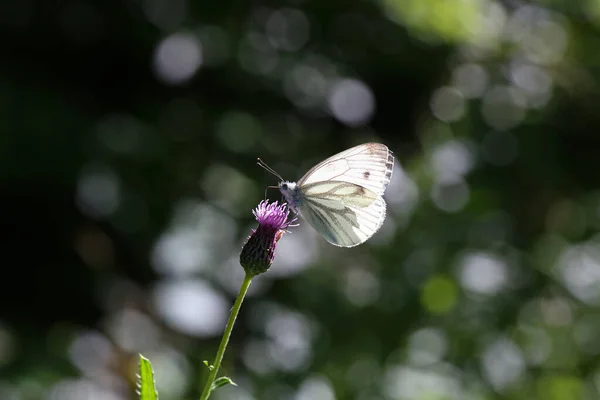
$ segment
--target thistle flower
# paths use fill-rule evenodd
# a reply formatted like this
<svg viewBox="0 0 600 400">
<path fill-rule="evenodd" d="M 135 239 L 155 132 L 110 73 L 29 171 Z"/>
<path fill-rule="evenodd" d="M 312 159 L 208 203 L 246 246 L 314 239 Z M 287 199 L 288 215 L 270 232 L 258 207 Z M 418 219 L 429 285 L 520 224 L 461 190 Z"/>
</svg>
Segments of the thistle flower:
<svg viewBox="0 0 600 400">
<path fill-rule="evenodd" d="M 252 211 L 258 223 L 257 229 L 253 230 L 247 241 L 243 247 L 240 256 L 240 263 L 248 275 L 254 276 L 266 272 L 272 264 L 274 259 L 276 245 L 287 229 L 297 218 L 288 221 L 289 211 L 286 203 L 280 205 L 276 202 L 269 204 L 266 200 L 260 202 L 257 208 Z"/>
</svg>

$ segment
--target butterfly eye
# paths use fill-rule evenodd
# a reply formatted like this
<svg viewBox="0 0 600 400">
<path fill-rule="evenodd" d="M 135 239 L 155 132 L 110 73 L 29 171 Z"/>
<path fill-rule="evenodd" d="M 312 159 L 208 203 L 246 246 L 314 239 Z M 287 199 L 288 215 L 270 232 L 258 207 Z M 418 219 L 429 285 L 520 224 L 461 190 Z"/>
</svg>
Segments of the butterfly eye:
<svg viewBox="0 0 600 400">
<path fill-rule="evenodd" d="M 284 182 L 281 186 L 281 189 L 284 190 L 288 190 L 288 185 L 285 183 Z"/>
</svg>

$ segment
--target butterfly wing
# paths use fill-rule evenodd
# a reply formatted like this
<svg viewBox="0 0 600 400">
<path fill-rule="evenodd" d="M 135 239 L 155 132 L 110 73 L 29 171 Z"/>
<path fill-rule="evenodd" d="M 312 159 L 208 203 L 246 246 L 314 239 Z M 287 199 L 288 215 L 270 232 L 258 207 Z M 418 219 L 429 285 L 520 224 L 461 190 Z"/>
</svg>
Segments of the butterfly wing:
<svg viewBox="0 0 600 400">
<path fill-rule="evenodd" d="M 378 143 L 368 143 L 359 145 L 337 154 L 329 158 L 318 164 L 306 173 L 298 182 L 298 186 L 302 186 L 318 182 L 333 181 L 340 181 L 352 183 L 363 187 L 379 195 L 383 194 L 391 179 L 394 161 L 394 157 L 391 151 L 385 145 Z"/>
<path fill-rule="evenodd" d="M 362 186 L 343 181 L 328 181 L 305 184 L 302 188 L 302 199 L 299 209 L 299 214 L 329 242 L 334 245 L 344 247 L 353 247 L 363 243 L 379 230 L 385 218 L 386 210 L 386 204 L 382 197 L 373 191 Z"/>
</svg>

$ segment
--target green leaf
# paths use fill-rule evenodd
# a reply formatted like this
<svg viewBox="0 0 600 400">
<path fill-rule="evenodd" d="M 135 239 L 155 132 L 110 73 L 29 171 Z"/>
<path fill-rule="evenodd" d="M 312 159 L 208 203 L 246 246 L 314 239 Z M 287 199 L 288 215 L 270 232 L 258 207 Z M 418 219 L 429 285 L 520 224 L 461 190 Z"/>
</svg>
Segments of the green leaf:
<svg viewBox="0 0 600 400">
<path fill-rule="evenodd" d="M 150 361 L 146 358 L 139 354 L 140 360 L 139 364 L 138 381 L 138 392 L 140 396 L 140 400 L 158 400 L 158 393 L 155 388 L 154 376 L 154 372 L 151 365 Z"/>
<path fill-rule="evenodd" d="M 205 360 L 203 362 L 211 372 L 214 368 L 214 366 L 209 364 L 209 362 Z"/>
<path fill-rule="evenodd" d="M 238 385 L 234 382 L 228 377 L 220 377 L 214 381 L 211 387 L 211 392 L 216 389 L 226 385 L 229 384 L 234 385 L 232 386 L 236 386 Z"/>
</svg>

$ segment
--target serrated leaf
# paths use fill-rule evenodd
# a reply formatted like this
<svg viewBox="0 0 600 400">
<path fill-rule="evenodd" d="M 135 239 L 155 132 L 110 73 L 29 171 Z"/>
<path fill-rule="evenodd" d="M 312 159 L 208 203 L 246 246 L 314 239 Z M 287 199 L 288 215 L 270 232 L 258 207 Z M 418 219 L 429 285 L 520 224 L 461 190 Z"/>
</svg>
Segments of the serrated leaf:
<svg viewBox="0 0 600 400">
<path fill-rule="evenodd" d="M 138 385 L 139 395 L 140 400 L 158 400 L 158 393 L 155 388 L 154 373 L 152 366 L 149 360 L 140 354 L 139 357 L 140 357 L 138 377 Z"/>
<path fill-rule="evenodd" d="M 229 384 L 234 385 L 232 386 L 236 386 L 238 385 L 234 382 L 228 377 L 220 377 L 214 381 L 211 387 L 211 392 L 216 389 L 226 385 Z"/>
<path fill-rule="evenodd" d="M 203 362 L 211 372 L 214 368 L 214 366 L 209 364 L 209 362 L 205 360 Z"/>
</svg>

